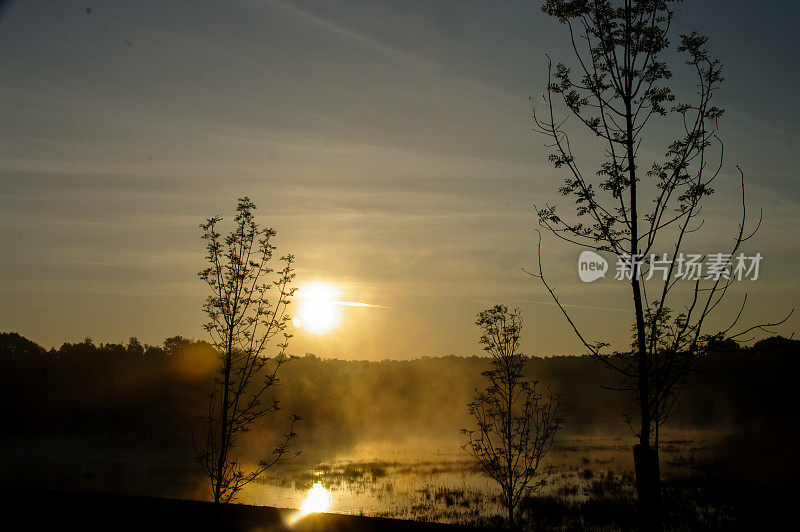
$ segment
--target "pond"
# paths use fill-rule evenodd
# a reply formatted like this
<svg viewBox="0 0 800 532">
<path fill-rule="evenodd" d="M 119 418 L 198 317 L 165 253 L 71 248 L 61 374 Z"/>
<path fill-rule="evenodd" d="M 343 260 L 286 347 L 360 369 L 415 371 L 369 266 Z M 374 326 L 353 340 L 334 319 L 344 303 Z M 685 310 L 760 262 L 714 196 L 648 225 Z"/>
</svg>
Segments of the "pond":
<svg viewBox="0 0 800 532">
<path fill-rule="evenodd" d="M 319 483 L 332 493 L 330 512 L 454 523 L 481 523 L 504 514 L 496 483 L 482 472 L 456 441 L 410 439 L 402 442 L 367 442 L 327 455 L 310 451 L 304 459 L 297 458 L 274 469 L 249 487 L 239 498 L 244 503 L 294 508 L 300 507 L 309 489 Z M 633 499 L 632 436 L 591 436 L 574 434 L 561 437 L 550 453 L 542 469 L 550 471 L 545 484 L 537 494 L 543 497 L 554 497 L 567 504 L 579 504 L 592 498 L 613 496 Z M 687 477 L 696 473 L 696 468 L 710 453 L 711 446 L 721 435 L 713 430 L 669 433 L 661 442 L 661 463 L 665 478 Z"/>
</svg>

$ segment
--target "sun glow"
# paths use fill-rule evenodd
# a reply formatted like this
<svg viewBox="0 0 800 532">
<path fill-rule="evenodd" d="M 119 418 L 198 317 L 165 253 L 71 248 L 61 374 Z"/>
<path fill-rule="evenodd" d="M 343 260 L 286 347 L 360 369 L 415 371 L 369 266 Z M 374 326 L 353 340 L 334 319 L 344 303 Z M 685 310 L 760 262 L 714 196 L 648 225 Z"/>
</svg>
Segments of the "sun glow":
<svg viewBox="0 0 800 532">
<path fill-rule="evenodd" d="M 323 487 L 322 483 L 318 482 L 311 487 L 299 510 L 302 515 L 319 512 L 325 512 L 330 508 L 332 501 L 332 495 L 330 491 Z"/>
<path fill-rule="evenodd" d="M 323 334 L 329 332 L 337 327 L 341 321 L 341 312 L 339 298 L 341 294 L 339 288 L 332 284 L 321 282 L 313 282 L 300 287 L 296 294 L 298 309 L 292 321 L 295 327 L 302 328 L 314 334 Z"/>
<path fill-rule="evenodd" d="M 332 493 L 323 486 L 321 482 L 316 482 L 310 489 L 298 510 L 286 518 L 286 523 L 291 527 L 307 515 L 314 513 L 321 513 L 325 512 L 331 507 L 332 501 Z"/>
</svg>

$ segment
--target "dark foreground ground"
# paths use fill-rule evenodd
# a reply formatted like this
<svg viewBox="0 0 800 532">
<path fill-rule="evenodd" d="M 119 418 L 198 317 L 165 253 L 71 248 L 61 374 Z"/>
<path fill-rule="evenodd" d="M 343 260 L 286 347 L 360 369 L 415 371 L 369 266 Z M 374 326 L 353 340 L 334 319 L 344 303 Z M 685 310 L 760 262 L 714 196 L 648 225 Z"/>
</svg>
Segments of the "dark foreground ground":
<svg viewBox="0 0 800 532">
<path fill-rule="evenodd" d="M 345 531 L 368 532 L 378 531 L 463 532 L 477 529 L 467 527 L 379 518 L 329 514 L 309 514 L 295 520 L 297 510 L 235 504 L 219 507 L 209 502 L 68 491 L 24 491 L 0 490 L 0 499 L 4 507 L 2 520 L 7 524 L 14 523 L 9 529 L 2 526 L 2 530 L 37 531 L 77 530 L 82 531 L 147 531 L 162 530 L 199 532 L 203 531 L 228 532 L 314 532 L 319 531 L 334 532 Z"/>
</svg>

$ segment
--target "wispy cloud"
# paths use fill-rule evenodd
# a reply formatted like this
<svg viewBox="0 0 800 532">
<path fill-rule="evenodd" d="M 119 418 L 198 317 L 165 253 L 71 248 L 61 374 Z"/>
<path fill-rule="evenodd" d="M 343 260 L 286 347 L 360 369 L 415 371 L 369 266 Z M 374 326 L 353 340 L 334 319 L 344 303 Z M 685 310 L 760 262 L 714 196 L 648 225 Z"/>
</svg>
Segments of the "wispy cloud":
<svg viewBox="0 0 800 532">
<path fill-rule="evenodd" d="M 440 67 L 436 63 L 403 50 L 386 44 L 364 34 L 353 30 L 321 16 L 296 4 L 279 0 L 251 0 L 256 4 L 267 4 L 278 8 L 290 15 L 306 23 L 327 31 L 344 37 L 369 49 L 394 58 L 404 62 L 411 66 L 428 69 Z"/>
<path fill-rule="evenodd" d="M 371 304 L 359 302 L 338 301 L 334 303 L 337 305 L 353 307 L 359 307 L 380 308 L 391 308 L 387 306 Z"/>
</svg>

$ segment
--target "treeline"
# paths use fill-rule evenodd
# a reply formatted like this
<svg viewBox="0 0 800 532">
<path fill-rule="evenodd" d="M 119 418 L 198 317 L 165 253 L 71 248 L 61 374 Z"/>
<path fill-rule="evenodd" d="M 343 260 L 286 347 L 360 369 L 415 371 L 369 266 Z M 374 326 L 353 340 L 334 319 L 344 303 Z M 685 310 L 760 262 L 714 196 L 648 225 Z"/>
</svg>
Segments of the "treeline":
<svg viewBox="0 0 800 532">
<path fill-rule="evenodd" d="M 15 333 L 1 333 L 0 338 L 0 383 L 4 396 L 0 434 L 7 436 L 61 434 L 142 434 L 153 440 L 183 440 L 195 430 L 207 404 L 208 385 L 216 367 L 216 354 L 207 343 L 172 336 L 161 346 L 144 345 L 134 338 L 125 344 L 64 343 L 60 348 L 47 350 Z M 301 416 L 299 444 L 323 441 L 334 445 L 375 438 L 402 438 L 406 435 L 457 438 L 457 430 L 470 424 L 465 408 L 489 361 L 480 357 L 424 357 L 408 361 L 346 361 L 306 355 L 283 365 L 275 395 L 283 410 L 265 421 L 264 430 L 282 430 L 290 413 Z M 674 427 L 738 426 L 794 422 L 798 393 L 796 383 L 800 342 L 774 336 L 746 349 L 727 343 L 698 360 L 698 371 L 691 377 L 670 423 Z M 604 388 L 617 384 L 603 365 L 587 356 L 532 357 L 528 363 L 529 374 L 561 395 L 566 428 L 578 431 L 625 430 L 623 415 L 634 412 L 633 397 Z"/>
</svg>

